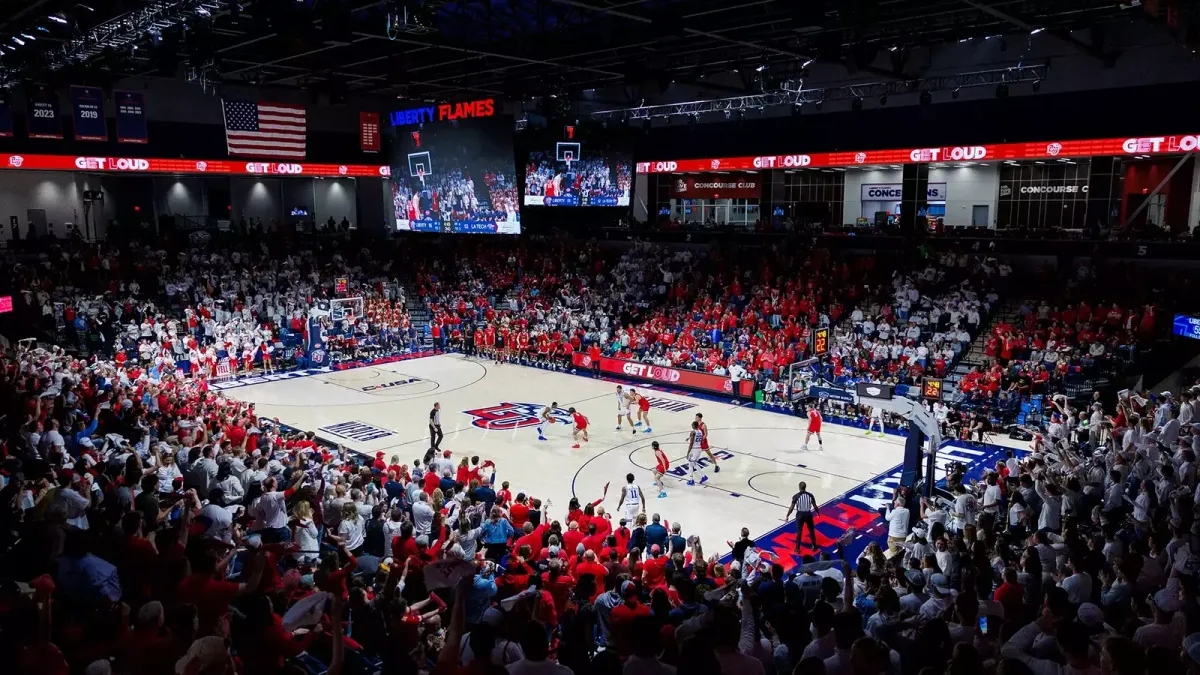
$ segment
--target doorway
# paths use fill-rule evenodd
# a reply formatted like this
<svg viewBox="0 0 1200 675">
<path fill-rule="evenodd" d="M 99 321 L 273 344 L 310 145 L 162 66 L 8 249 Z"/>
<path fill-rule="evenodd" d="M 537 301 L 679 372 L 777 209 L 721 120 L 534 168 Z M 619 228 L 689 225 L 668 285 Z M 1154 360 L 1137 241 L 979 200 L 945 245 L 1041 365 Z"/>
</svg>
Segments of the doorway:
<svg viewBox="0 0 1200 675">
<path fill-rule="evenodd" d="M 989 215 L 989 205 L 972 205 L 972 226 L 983 227 L 988 227 L 991 225 Z"/>
<path fill-rule="evenodd" d="M 28 229 L 25 234 L 25 239 L 32 239 L 41 237 L 47 234 L 47 218 L 45 209 L 27 209 L 27 214 L 26 221 L 28 224 Z"/>
</svg>

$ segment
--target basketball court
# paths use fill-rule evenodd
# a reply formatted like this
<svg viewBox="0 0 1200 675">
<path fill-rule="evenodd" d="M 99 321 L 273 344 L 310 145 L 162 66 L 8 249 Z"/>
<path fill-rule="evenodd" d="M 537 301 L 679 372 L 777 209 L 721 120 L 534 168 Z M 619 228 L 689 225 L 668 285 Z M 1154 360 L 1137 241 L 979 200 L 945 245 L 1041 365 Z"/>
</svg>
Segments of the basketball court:
<svg viewBox="0 0 1200 675">
<path fill-rule="evenodd" d="M 438 356 L 269 382 L 254 377 L 222 388 L 227 396 L 257 403 L 257 413 L 372 457 L 379 451 L 409 466 L 429 449 L 428 415 L 435 401 L 440 403 L 445 437 L 440 446 L 453 452 L 455 460 L 476 454 L 497 464 L 497 480 L 510 482 L 513 493 L 523 492 L 550 502 L 550 518 L 562 520 L 572 495 L 587 503 L 600 498 L 606 484 L 611 485 L 603 506 L 618 519 L 620 489 L 631 472 L 646 494 L 647 512 L 682 524 L 685 533 L 699 535 L 707 555 L 725 553 L 744 525 L 756 537 L 779 527 L 800 481 L 824 504 L 854 493 L 865 510 L 889 501 L 894 472 L 903 459 L 903 437 L 866 437 L 861 429 L 825 423 L 823 451 L 802 449 L 807 419 L 715 402 L 629 383 L 651 400 L 652 433 L 616 428 L 615 382 L 509 364 L 503 365 L 456 355 Z M 688 487 L 684 455 L 694 414 L 703 413 L 721 472 L 708 468 L 709 481 Z M 656 498 L 651 471 L 654 462 L 651 441 L 658 441 L 672 462 L 665 499 Z M 953 460 L 975 465 L 992 459 L 990 452 L 947 446 L 938 456 L 941 467 Z M 573 406 L 589 418 L 590 442 L 572 450 L 568 408 Z M 545 443 L 538 440 L 538 414 L 555 400 L 558 423 L 544 426 Z"/>
</svg>

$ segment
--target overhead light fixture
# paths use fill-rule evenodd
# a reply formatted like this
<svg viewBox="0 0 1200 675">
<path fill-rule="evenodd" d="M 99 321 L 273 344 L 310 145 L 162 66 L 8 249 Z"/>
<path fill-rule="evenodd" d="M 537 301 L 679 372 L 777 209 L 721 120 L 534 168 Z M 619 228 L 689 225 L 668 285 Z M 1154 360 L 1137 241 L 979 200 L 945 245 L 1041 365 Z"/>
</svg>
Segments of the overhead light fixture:
<svg viewBox="0 0 1200 675">
<path fill-rule="evenodd" d="M 87 5 L 83 4 L 78 4 L 78 7 L 90 12 L 94 12 L 95 10 L 91 7 Z"/>
<path fill-rule="evenodd" d="M 956 87 L 952 92 L 952 95 L 951 93 L 953 99 L 958 99 L 960 94 L 960 88 Z"/>
<path fill-rule="evenodd" d="M 18 44 L 18 45 L 23 46 L 25 45 L 25 42 L 20 38 L 16 36 L 12 36 L 12 40 Z"/>
<path fill-rule="evenodd" d="M 36 41 L 36 39 L 34 36 L 27 33 L 21 33 L 21 36 L 31 41 Z"/>
<path fill-rule="evenodd" d="M 756 72 L 762 72 L 766 70 L 767 66 L 764 64 L 765 65 L 760 65 L 755 68 Z"/>
<path fill-rule="evenodd" d="M 996 98 L 1007 98 L 1009 94 L 1009 89 L 1008 84 L 1002 83 L 997 86 L 996 93 Z"/>
<path fill-rule="evenodd" d="M 882 106 L 886 106 L 888 99 L 888 98 L 886 94 L 885 94 L 880 97 L 880 105 Z"/>
<path fill-rule="evenodd" d="M 1033 35 L 1037 34 L 1045 30 L 1045 28 L 1043 27 L 1038 27 L 1031 30 L 1030 34 Z"/>
<path fill-rule="evenodd" d="M 863 106 L 863 99 L 860 97 L 856 97 L 852 102 L 852 110 L 857 112 L 862 110 Z"/>
<path fill-rule="evenodd" d="M 1039 80 L 1035 80 L 1032 85 L 1032 89 L 1035 93 L 1036 92 L 1040 91 L 1041 81 Z"/>
<path fill-rule="evenodd" d="M 69 22 L 62 16 L 57 14 L 53 14 L 48 16 L 49 20 L 62 24 L 66 24 Z"/>
<path fill-rule="evenodd" d="M 198 6 L 195 10 L 196 16 L 206 17 L 210 16 L 210 11 L 206 8 L 202 6 Z"/>
<path fill-rule="evenodd" d="M 37 25 L 36 30 L 43 32 L 49 32 L 49 29 L 41 25 Z"/>
<path fill-rule="evenodd" d="M 805 61 L 802 65 L 803 68 L 806 68 L 813 64 L 815 60 L 810 58 Z"/>
<path fill-rule="evenodd" d="M 822 109 L 823 103 L 823 101 L 818 101 L 815 103 L 815 107 L 818 111 Z"/>
<path fill-rule="evenodd" d="M 959 43 L 964 43 L 969 41 L 973 38 L 967 37 L 969 38 L 963 38 L 959 40 Z"/>
<path fill-rule="evenodd" d="M 898 47 L 893 45 L 894 46 L 889 47 L 888 50 L 888 51 L 893 52 L 897 51 Z"/>
<path fill-rule="evenodd" d="M 919 101 L 921 105 L 929 105 L 932 101 L 932 91 L 926 90 L 921 92 L 919 97 Z"/>
</svg>

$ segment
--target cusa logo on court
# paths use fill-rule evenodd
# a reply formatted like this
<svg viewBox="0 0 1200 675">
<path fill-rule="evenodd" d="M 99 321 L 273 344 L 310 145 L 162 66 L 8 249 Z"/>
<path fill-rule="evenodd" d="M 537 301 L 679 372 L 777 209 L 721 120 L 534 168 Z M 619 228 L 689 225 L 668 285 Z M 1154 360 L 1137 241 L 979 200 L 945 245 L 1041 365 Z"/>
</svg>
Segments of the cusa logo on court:
<svg viewBox="0 0 1200 675">
<path fill-rule="evenodd" d="M 509 430 L 532 427 L 539 424 L 541 412 L 546 406 L 541 404 L 514 402 L 506 402 L 485 408 L 463 411 L 472 418 L 472 425 L 481 429 Z M 565 424 L 574 424 L 571 416 L 565 409 L 556 408 L 551 411 L 551 417 L 557 422 Z"/>
<path fill-rule="evenodd" d="M 407 379 L 373 385 L 365 386 L 360 389 L 364 392 L 368 392 L 388 389 L 422 381 L 420 378 L 409 378 Z"/>
</svg>

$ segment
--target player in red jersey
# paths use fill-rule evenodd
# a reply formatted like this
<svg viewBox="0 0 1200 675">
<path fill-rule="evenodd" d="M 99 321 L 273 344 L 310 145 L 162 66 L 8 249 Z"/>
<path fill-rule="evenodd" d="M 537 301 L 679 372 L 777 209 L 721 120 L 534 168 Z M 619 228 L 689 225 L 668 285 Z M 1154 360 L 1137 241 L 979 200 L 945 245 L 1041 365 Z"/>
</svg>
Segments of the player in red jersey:
<svg viewBox="0 0 1200 675">
<path fill-rule="evenodd" d="M 709 434 L 707 425 L 703 420 L 703 413 L 696 413 L 694 420 L 699 426 L 699 430 L 703 433 L 700 440 L 700 448 L 708 457 L 713 464 L 714 473 L 720 472 L 720 467 L 717 463 L 717 459 L 711 450 L 709 444 Z"/>
<path fill-rule="evenodd" d="M 573 432 L 573 438 L 576 442 L 572 446 L 573 450 L 580 448 L 579 439 L 581 433 L 583 442 L 589 442 L 587 431 L 588 419 L 573 407 L 567 410 L 572 416 L 575 424 L 575 428 Z"/>
<path fill-rule="evenodd" d="M 659 488 L 658 498 L 665 498 L 667 495 L 665 488 L 665 473 L 670 469 L 670 463 L 665 453 L 660 447 L 659 442 L 653 441 L 652 446 L 656 460 L 656 466 L 654 472 L 655 485 Z"/>
<path fill-rule="evenodd" d="M 637 418 L 637 422 L 632 426 L 639 427 L 645 425 L 644 433 L 652 433 L 652 429 L 650 423 L 648 415 L 650 407 L 650 403 L 648 399 L 640 394 L 636 390 L 631 388 L 629 393 L 634 396 L 638 407 Z"/>
<path fill-rule="evenodd" d="M 815 404 L 808 409 L 808 426 L 805 440 L 802 446 L 802 450 L 808 451 L 808 443 L 812 436 L 816 435 L 818 442 L 818 449 L 823 451 L 823 442 L 821 436 L 821 429 L 822 417 Z"/>
</svg>

